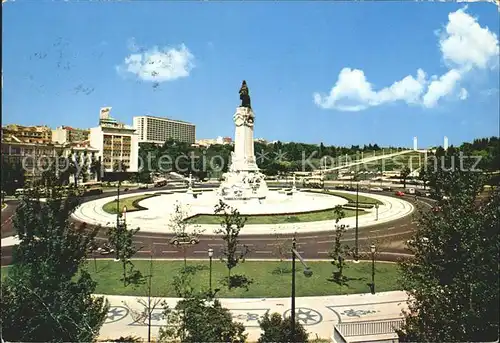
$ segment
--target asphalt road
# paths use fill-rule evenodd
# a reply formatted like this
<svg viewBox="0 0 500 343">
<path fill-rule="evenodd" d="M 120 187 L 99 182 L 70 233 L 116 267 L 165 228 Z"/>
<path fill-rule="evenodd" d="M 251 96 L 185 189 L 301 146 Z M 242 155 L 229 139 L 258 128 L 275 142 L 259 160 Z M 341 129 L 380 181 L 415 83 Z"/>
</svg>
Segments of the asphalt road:
<svg viewBox="0 0 500 343">
<path fill-rule="evenodd" d="M 414 217 L 417 211 L 412 215 L 387 223 L 377 224 L 367 227 L 359 228 L 358 235 L 358 245 L 361 259 L 369 249 L 369 245 L 373 243 L 377 244 L 377 259 L 384 260 L 393 260 L 410 256 L 406 248 L 405 242 L 411 237 L 417 226 Z M 185 253 L 188 258 L 208 258 L 208 249 L 212 248 L 214 252 L 214 258 L 218 258 L 224 241 L 215 235 L 203 235 L 198 244 L 177 247 L 169 243 L 172 234 L 151 233 L 139 231 L 135 236 L 134 242 L 139 250 L 135 257 L 144 258 L 152 257 L 169 259 L 182 258 Z M 271 259 L 279 258 L 279 247 L 291 242 L 292 234 L 277 236 L 271 233 L 267 235 L 240 235 L 240 243 L 248 248 L 247 259 Z M 328 252 L 332 247 L 335 235 L 333 227 L 331 232 L 304 233 L 296 235 L 298 250 L 306 259 L 317 259 L 328 258 Z M 1 227 L 2 237 L 12 236 L 12 219 L 18 201 L 8 201 L 8 208 L 2 211 L 2 222 Z M 431 208 L 432 199 L 408 196 L 406 200 L 425 210 Z M 355 244 L 355 229 L 352 228 L 345 232 L 342 241 L 352 246 Z M 2 247 L 2 265 L 10 263 L 12 247 Z M 106 239 L 105 232 L 100 232 L 97 238 L 98 242 L 104 243 Z M 92 200 L 106 196 L 110 196 L 111 191 L 99 196 L 87 197 L 85 201 Z M 143 190 L 130 190 L 124 194 L 130 194 L 145 191 Z M 102 255 L 95 253 L 96 258 L 109 258 L 110 256 Z M 204 184 L 194 187 L 199 188 L 214 185 Z M 168 189 L 172 187 L 155 188 L 155 190 Z M 381 193 L 377 194 L 392 195 L 392 193 Z"/>
</svg>

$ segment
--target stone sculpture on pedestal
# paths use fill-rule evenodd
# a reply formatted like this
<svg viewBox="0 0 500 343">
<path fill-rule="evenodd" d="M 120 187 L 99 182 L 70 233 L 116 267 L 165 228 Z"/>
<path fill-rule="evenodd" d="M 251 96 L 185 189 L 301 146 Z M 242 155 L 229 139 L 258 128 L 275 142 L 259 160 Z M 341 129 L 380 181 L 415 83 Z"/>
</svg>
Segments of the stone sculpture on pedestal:
<svg viewBox="0 0 500 343">
<path fill-rule="evenodd" d="M 231 158 L 229 171 L 223 175 L 223 180 L 220 186 L 218 194 L 226 200 L 236 200 L 263 199 L 266 197 L 268 190 L 264 175 L 260 172 L 256 162 L 254 151 L 254 135 L 253 135 L 255 116 L 250 104 L 250 97 L 248 87 L 245 80 L 243 82 L 240 91 L 241 106 L 237 108 L 233 118 L 235 125 L 235 129 L 234 150 L 231 154 Z"/>
</svg>

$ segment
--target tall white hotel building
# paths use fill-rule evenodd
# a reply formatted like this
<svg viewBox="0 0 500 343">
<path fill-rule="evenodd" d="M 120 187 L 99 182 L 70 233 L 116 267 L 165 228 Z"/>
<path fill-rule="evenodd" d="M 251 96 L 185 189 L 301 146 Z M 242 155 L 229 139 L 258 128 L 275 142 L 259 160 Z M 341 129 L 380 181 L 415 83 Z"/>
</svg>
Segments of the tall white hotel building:
<svg viewBox="0 0 500 343">
<path fill-rule="evenodd" d="M 133 126 L 138 135 L 139 143 L 144 142 L 158 144 L 163 144 L 170 139 L 191 144 L 194 144 L 196 139 L 195 134 L 195 125 L 187 122 L 168 118 L 146 115 L 144 116 L 139 116 L 133 117 Z"/>
</svg>

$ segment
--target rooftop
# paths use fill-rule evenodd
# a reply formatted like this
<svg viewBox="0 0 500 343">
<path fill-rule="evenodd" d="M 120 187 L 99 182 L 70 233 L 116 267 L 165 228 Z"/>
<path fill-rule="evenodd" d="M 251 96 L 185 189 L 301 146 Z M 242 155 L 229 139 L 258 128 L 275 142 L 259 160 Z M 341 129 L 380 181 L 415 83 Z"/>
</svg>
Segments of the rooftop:
<svg viewBox="0 0 500 343">
<path fill-rule="evenodd" d="M 150 115 L 143 115 L 141 116 L 136 116 L 139 118 L 144 117 L 157 119 L 166 120 L 182 123 L 191 125 L 195 125 L 194 124 L 186 121 L 174 119 L 166 117 L 162 117 Z"/>
</svg>

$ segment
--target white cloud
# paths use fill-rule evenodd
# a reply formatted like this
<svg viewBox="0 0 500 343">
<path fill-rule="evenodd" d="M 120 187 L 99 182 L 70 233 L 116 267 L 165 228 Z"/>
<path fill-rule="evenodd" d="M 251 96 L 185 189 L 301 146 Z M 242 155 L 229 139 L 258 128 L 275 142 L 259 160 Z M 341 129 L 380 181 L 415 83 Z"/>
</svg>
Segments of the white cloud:
<svg viewBox="0 0 500 343">
<path fill-rule="evenodd" d="M 487 27 L 483 28 L 478 24 L 477 19 L 466 13 L 464 8 L 457 11 L 450 13 L 448 17 L 449 21 L 447 24 L 440 40 L 440 47 L 444 61 L 452 65 L 453 67 L 470 68 L 476 67 L 482 69 L 492 66 L 496 66 L 498 62 L 498 57 L 500 53 L 498 39 L 496 34 L 490 31 Z"/>
<path fill-rule="evenodd" d="M 468 98 L 468 92 L 465 88 L 461 88 L 459 95 L 459 99 L 462 100 L 464 100 Z"/>
<path fill-rule="evenodd" d="M 323 108 L 335 108 L 345 111 L 359 111 L 370 107 L 400 100 L 410 103 L 417 103 L 424 89 L 426 74 L 421 70 L 417 70 L 417 77 L 407 76 L 401 80 L 393 83 L 390 87 L 384 88 L 378 91 L 374 91 L 371 84 L 367 80 L 362 70 L 357 69 L 343 68 L 339 75 L 338 80 L 327 96 L 316 93 L 314 95 L 314 100 L 317 105 Z"/>
<path fill-rule="evenodd" d="M 483 69 L 498 66 L 499 45 L 496 34 L 478 24 L 476 19 L 465 12 L 465 8 L 449 14 L 447 24 L 440 34 L 439 46 L 441 51 L 443 60 L 450 69 L 441 76 L 434 75 L 428 80 L 425 73 L 421 68 L 417 72 L 416 77 L 409 75 L 387 87 L 376 91 L 367 79 L 363 71 L 358 69 L 343 68 L 339 74 L 337 81 L 328 94 L 313 93 L 313 98 L 316 105 L 325 109 L 336 109 L 342 111 L 360 111 L 375 106 L 401 101 L 407 104 L 418 104 L 428 108 L 435 107 L 440 100 L 454 94 L 461 100 L 467 99 L 469 94 L 465 88 L 458 87 L 466 74 L 476 69 Z"/>
<path fill-rule="evenodd" d="M 189 76 L 190 71 L 194 68 L 194 56 L 183 43 L 179 48 L 172 48 L 174 47 L 159 49 L 158 47 L 154 47 L 149 50 L 132 54 L 125 58 L 124 63 L 116 68 L 120 72 L 126 72 L 134 74 L 139 78 L 145 81 L 160 82 L 169 81 Z M 129 40 L 129 48 L 138 48 L 134 40 Z"/>
<path fill-rule="evenodd" d="M 430 108 L 435 107 L 440 99 L 452 93 L 456 88 L 462 76 L 462 74 L 457 69 L 452 69 L 438 78 L 434 76 L 434 80 L 430 82 L 427 92 L 422 98 L 422 102 L 425 107 Z"/>
</svg>

